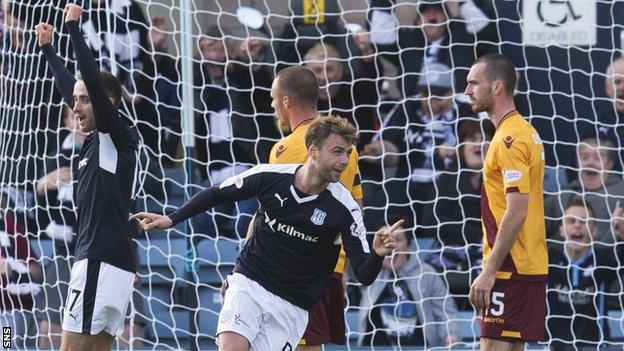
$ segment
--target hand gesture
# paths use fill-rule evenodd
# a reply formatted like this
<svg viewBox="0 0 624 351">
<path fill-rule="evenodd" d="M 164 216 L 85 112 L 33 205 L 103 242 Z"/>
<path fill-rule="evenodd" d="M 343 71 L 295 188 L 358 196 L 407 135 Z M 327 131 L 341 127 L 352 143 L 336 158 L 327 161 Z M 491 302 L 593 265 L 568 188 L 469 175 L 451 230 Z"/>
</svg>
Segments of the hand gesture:
<svg viewBox="0 0 624 351">
<path fill-rule="evenodd" d="M 65 7 L 64 11 L 65 15 L 65 23 L 67 23 L 73 21 L 79 21 L 83 10 L 79 5 L 73 4 L 67 4 Z"/>
<path fill-rule="evenodd" d="M 401 226 L 406 221 L 402 220 L 399 220 L 390 227 L 389 228 L 385 227 L 376 232 L 373 241 L 373 248 L 379 257 L 384 257 L 390 255 L 396 246 L 396 240 L 394 232 L 397 228 Z"/>
<path fill-rule="evenodd" d="M 48 23 L 40 22 L 39 24 L 35 26 L 35 30 L 38 41 L 38 43 L 39 47 L 40 47 L 52 42 L 52 36 L 54 31 L 54 27 Z"/>
<path fill-rule="evenodd" d="M 140 212 L 130 217 L 131 221 L 133 219 L 139 220 L 141 229 L 146 232 L 151 230 L 160 228 L 165 229 L 170 228 L 172 224 L 172 220 L 168 216 L 145 212 Z"/>
<path fill-rule="evenodd" d="M 159 51 L 165 51 L 167 39 L 168 39 L 168 28 L 166 24 L 164 16 L 154 16 L 151 20 L 151 25 L 149 33 L 150 41 L 154 50 Z"/>
</svg>

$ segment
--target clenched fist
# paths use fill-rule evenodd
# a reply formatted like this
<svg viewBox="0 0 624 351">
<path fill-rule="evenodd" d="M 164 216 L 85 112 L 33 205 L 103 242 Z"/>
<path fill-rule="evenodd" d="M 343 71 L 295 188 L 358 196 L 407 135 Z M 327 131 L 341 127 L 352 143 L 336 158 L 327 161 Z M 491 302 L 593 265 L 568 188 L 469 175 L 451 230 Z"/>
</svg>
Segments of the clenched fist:
<svg viewBox="0 0 624 351">
<path fill-rule="evenodd" d="M 47 23 L 42 22 L 35 26 L 35 30 L 38 41 L 38 44 L 40 47 L 52 42 L 52 36 L 54 31 L 54 27 L 51 25 Z"/>
<path fill-rule="evenodd" d="M 79 21 L 83 10 L 79 5 L 73 4 L 67 4 L 64 9 L 65 15 L 65 23 L 73 21 Z"/>
</svg>

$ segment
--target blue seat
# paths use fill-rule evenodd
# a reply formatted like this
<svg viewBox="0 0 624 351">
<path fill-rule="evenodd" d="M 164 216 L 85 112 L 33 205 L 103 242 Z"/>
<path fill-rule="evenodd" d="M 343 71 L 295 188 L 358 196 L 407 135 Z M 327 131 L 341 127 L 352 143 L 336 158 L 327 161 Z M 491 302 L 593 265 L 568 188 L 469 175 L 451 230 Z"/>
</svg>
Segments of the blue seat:
<svg viewBox="0 0 624 351">
<path fill-rule="evenodd" d="M 480 336 L 480 324 L 477 319 L 473 311 L 458 311 L 458 320 L 460 332 L 460 338 L 465 341 L 478 341 Z"/>
<path fill-rule="evenodd" d="M 613 310 L 608 312 L 608 321 L 609 327 L 611 334 L 612 339 L 620 339 L 620 340 L 624 339 L 624 317 L 621 311 Z"/>
<path fill-rule="evenodd" d="M 198 252 L 199 270 L 199 280 L 204 283 L 211 284 L 220 284 L 227 274 L 233 270 L 237 258 L 239 254 L 239 241 L 227 238 L 206 238 L 199 243 L 197 248 Z"/>
<path fill-rule="evenodd" d="M 216 332 L 218 318 L 222 305 L 222 299 L 218 286 L 212 287 L 201 286 L 199 290 L 199 330 L 202 337 L 206 338 L 214 339 Z"/>
<path fill-rule="evenodd" d="M 54 240 L 49 239 L 41 239 L 37 240 L 31 240 L 31 246 L 33 250 L 39 259 L 39 262 L 43 265 L 45 265 L 52 260 L 55 256 Z"/>
<path fill-rule="evenodd" d="M 345 313 L 346 331 L 349 338 L 353 340 L 357 340 L 362 332 L 360 329 L 359 316 L 359 310 L 352 308 L 348 308 Z"/>
<path fill-rule="evenodd" d="M 172 285 L 177 280 L 184 279 L 184 268 L 186 248 L 186 241 L 184 238 L 176 239 L 152 239 L 145 239 L 137 240 L 137 247 L 139 262 L 139 273 L 143 283 Z"/>
</svg>

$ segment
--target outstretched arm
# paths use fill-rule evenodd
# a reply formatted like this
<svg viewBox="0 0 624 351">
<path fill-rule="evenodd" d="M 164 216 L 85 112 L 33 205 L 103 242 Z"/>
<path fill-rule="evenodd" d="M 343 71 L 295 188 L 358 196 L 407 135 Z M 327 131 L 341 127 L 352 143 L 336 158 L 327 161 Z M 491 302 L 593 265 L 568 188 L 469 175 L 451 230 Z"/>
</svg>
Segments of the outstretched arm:
<svg viewBox="0 0 624 351">
<path fill-rule="evenodd" d="M 74 104 L 73 95 L 73 90 L 76 80 L 72 74 L 64 65 L 60 58 L 57 54 L 55 49 L 52 45 L 52 38 L 54 30 L 53 26 L 47 23 L 41 22 L 35 28 L 36 33 L 38 40 L 38 44 L 54 76 L 54 82 L 57 89 L 61 94 L 66 104 L 73 108 Z"/>
<path fill-rule="evenodd" d="M 169 216 L 143 212 L 134 215 L 129 219 L 136 219 L 140 221 L 141 226 L 144 231 L 160 228 L 168 228 L 220 204 L 231 203 L 242 200 L 251 198 L 257 195 L 261 181 L 262 174 L 260 170 L 262 165 L 252 168 L 238 175 L 229 178 L 219 185 L 208 188 L 198 193 L 176 211 L 168 215 Z"/>
</svg>

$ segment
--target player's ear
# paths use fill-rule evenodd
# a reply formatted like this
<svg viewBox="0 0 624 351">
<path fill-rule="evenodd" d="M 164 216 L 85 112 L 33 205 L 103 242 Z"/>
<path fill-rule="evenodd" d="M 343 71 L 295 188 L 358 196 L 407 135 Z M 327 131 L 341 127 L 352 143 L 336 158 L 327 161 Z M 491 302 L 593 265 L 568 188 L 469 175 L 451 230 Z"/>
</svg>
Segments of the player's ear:
<svg viewBox="0 0 624 351">
<path fill-rule="evenodd" d="M 501 80 L 499 79 L 500 80 L 495 80 L 492 84 L 492 94 L 494 95 L 498 95 L 503 89 L 503 84 Z"/>
<path fill-rule="evenodd" d="M 316 145 L 313 144 L 309 146 L 308 153 L 310 157 L 315 162 L 318 156 L 319 150 Z"/>
<path fill-rule="evenodd" d="M 288 109 L 292 107 L 292 102 L 290 98 L 286 95 L 285 95 L 283 96 L 282 97 L 282 104 L 284 107 Z"/>
<path fill-rule="evenodd" d="M 111 105 L 116 106 L 115 100 L 111 97 L 109 97 L 109 102 L 110 100 Z"/>
</svg>

